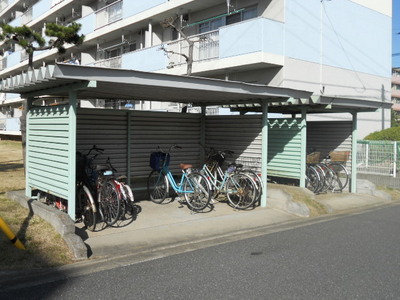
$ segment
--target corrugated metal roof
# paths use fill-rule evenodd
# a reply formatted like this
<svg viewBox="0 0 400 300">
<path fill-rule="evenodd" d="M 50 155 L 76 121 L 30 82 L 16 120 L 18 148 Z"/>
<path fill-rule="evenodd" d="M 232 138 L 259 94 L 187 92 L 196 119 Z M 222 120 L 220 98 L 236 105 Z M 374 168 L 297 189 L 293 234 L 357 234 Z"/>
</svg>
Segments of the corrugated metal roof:
<svg viewBox="0 0 400 300">
<path fill-rule="evenodd" d="M 312 96 L 306 100 L 306 98 L 290 99 L 286 101 L 268 102 L 268 112 L 274 113 L 295 114 L 301 114 L 302 109 L 306 109 L 307 114 L 314 113 L 327 113 L 350 112 L 372 112 L 382 108 L 389 109 L 393 106 L 391 102 L 384 102 L 376 100 L 358 99 L 333 96 Z M 258 104 L 237 104 L 233 105 L 226 105 L 233 110 L 246 112 L 249 111 L 262 112 L 262 107 Z"/>
<path fill-rule="evenodd" d="M 76 90 L 80 99 L 118 99 L 147 100 L 190 103 L 201 105 L 212 105 L 254 103 L 285 101 L 290 98 L 309 98 L 312 92 L 254 84 L 189 76 L 182 76 L 144 72 L 132 70 L 106 68 L 65 64 L 57 64 L 44 67 L 5 79 L 1 83 L 0 91 L 7 93 L 20 93 L 22 98 L 47 95 L 67 98 L 70 90 Z"/>
</svg>

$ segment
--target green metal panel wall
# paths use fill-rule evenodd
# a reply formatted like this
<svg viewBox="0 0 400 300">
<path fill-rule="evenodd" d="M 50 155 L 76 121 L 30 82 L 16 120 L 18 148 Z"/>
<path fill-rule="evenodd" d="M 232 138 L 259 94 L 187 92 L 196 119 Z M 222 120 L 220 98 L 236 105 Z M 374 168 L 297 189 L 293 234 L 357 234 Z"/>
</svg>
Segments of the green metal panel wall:
<svg viewBox="0 0 400 300">
<path fill-rule="evenodd" d="M 43 191 L 49 192 L 65 199 L 68 199 L 68 171 L 70 166 L 68 165 L 69 133 L 69 119 L 68 106 L 53 106 L 55 107 L 35 108 L 30 109 L 27 116 L 28 127 L 27 140 L 28 147 L 26 152 L 27 154 L 28 167 L 27 174 L 28 174 L 27 183 L 32 189 L 39 189 Z"/>
<path fill-rule="evenodd" d="M 269 176 L 274 176 L 288 178 L 300 179 L 301 143 L 302 139 L 301 132 L 301 119 L 269 119 L 268 150 L 268 161 L 267 168 Z"/>
</svg>

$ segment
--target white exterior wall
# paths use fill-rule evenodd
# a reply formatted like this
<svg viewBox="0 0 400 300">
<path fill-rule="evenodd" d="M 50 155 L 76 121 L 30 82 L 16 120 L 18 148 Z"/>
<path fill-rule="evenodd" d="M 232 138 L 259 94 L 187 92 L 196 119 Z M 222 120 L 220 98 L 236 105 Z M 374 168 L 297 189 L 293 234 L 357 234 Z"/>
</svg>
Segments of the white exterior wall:
<svg viewBox="0 0 400 300">
<path fill-rule="evenodd" d="M 308 90 L 325 95 L 361 99 L 390 100 L 391 57 L 391 34 L 392 0 L 322 0 L 231 0 L 232 9 L 240 9 L 258 4 L 258 18 L 220 28 L 219 58 L 193 63 L 193 75 L 266 84 L 274 86 Z M 186 74 L 186 65 L 167 69 L 162 51 L 158 51 L 159 44 L 168 42 L 171 37 L 171 30 L 162 30 L 159 21 L 178 12 L 189 16 L 188 25 L 227 13 L 226 1 L 198 1 L 180 0 L 178 1 L 158 1 L 142 2 L 124 1 L 126 10 L 124 20 L 112 23 L 86 34 L 86 44 L 92 44 L 91 48 L 80 47 L 72 50 L 74 55 L 83 49 L 81 57 L 82 64 L 92 64 L 96 58 L 96 43 L 105 48 L 122 40 L 122 35 L 136 41 L 138 50 L 142 46 L 147 48 L 137 52 L 137 56 L 132 57 L 131 61 L 140 62 L 140 68 L 136 65 L 130 68 L 174 74 Z M 369 131 L 379 130 L 390 125 L 390 112 L 372 114 L 363 114 L 359 119 L 360 138 Z M 101 6 L 101 1 L 86 2 L 81 16 L 87 16 Z M 56 56 L 54 51 L 37 55 L 34 59 L 47 59 L 51 64 Z M 151 27 L 153 49 L 144 44 L 144 33 Z M 3 77 L 7 77 L 23 65 L 20 63 L 0 72 Z M 163 110 L 170 106 L 165 103 L 152 103 L 151 107 Z M 188 35 L 197 34 L 197 25 L 186 28 Z M 49 14 L 67 2 L 62 2 L 45 13 Z M 42 21 L 38 18 L 29 24 L 35 24 Z M 372 117 L 366 124 L 362 120 Z"/>
</svg>

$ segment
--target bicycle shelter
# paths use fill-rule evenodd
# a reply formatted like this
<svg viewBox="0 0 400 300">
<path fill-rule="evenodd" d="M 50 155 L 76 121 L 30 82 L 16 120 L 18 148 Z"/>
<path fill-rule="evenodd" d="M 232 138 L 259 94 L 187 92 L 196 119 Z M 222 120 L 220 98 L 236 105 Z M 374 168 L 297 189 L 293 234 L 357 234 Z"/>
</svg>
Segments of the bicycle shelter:
<svg viewBox="0 0 400 300">
<path fill-rule="evenodd" d="M 375 111 L 380 108 L 390 108 L 389 103 L 320 96 L 316 97 L 307 91 L 204 78 L 161 74 L 128 70 L 93 67 L 65 64 L 56 64 L 34 70 L 3 80 L 0 91 L 6 93 L 18 93 L 27 100 L 26 157 L 26 195 L 31 198 L 33 189 L 40 189 L 75 203 L 75 163 L 77 150 L 90 148 L 93 144 L 108 145 L 117 165 L 130 179 L 133 175 L 148 174 L 148 157 L 159 141 L 165 144 L 184 143 L 187 151 L 176 156 L 182 159 L 189 158 L 200 164 L 202 155 L 201 146 L 212 145 L 218 148 L 234 146 L 245 157 L 261 157 L 261 170 L 263 182 L 267 182 L 267 173 L 288 176 L 292 175 L 300 180 L 300 186 L 304 186 L 305 179 L 307 127 L 306 114 L 314 112 L 349 112 L 353 115 L 352 130 L 352 150 L 356 149 L 357 134 L 356 121 L 358 112 Z M 204 112 L 199 114 L 155 112 L 128 110 L 86 109 L 77 107 L 77 99 L 116 99 L 178 102 L 203 107 L 214 105 L 227 106 L 242 112 L 261 112 L 257 115 L 219 116 L 205 116 Z M 43 96 L 61 97 L 69 101 L 66 105 L 50 106 L 35 106 L 33 102 Z M 268 112 L 300 114 L 300 118 L 268 120 Z M 356 151 L 352 151 L 352 184 L 351 191 L 355 192 L 356 164 Z M 75 219 L 75 205 L 68 205 L 68 214 Z M 267 193 L 265 189 L 260 205 L 267 206 Z"/>
</svg>

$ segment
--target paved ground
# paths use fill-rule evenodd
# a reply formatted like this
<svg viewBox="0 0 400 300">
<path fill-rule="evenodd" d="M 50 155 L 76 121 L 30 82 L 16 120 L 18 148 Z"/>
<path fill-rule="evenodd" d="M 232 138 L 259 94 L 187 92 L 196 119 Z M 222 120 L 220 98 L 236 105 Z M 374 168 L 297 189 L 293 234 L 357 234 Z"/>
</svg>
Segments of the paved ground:
<svg viewBox="0 0 400 300">
<path fill-rule="evenodd" d="M 77 234 L 80 235 L 90 249 L 92 258 L 119 256 L 145 250 L 166 247 L 173 245 L 205 241 L 218 237 L 223 237 L 264 227 L 296 221 L 303 218 L 276 208 L 264 208 L 258 207 L 252 210 L 244 211 L 233 210 L 226 202 L 216 202 L 212 210 L 202 213 L 194 213 L 177 201 L 161 205 L 155 204 L 150 201 L 142 201 L 137 203 L 137 214 L 133 219 L 122 222 L 116 227 L 94 232 L 87 231 L 80 225 L 77 230 Z M 329 194 L 316 196 L 317 200 L 326 206 L 331 213 L 343 212 L 349 210 L 363 208 L 375 205 L 380 205 L 391 202 L 386 199 L 366 194 L 356 194 L 344 193 L 342 194 Z"/>
<path fill-rule="evenodd" d="M 27 199 L 24 195 L 24 191 L 6 193 L 7 196 L 30 208 L 36 214 L 49 220 L 61 233 L 67 242 L 83 259 L 89 251 L 90 259 L 81 261 L 71 265 L 67 265 L 53 270 L 38 270 L 30 272 L 13 272 L 13 274 L 0 274 L 0 287 L 5 287 L 39 283 L 44 280 L 54 280 L 71 276 L 77 276 L 101 270 L 108 269 L 138 261 L 142 261 L 226 242 L 246 238 L 297 226 L 313 221 L 318 222 L 322 218 L 311 218 L 301 217 L 281 209 L 292 205 L 281 205 L 264 208 L 259 207 L 248 211 L 238 211 L 233 209 L 224 202 L 216 202 L 212 210 L 202 213 L 194 213 L 177 201 L 161 205 L 155 204 L 150 201 L 141 201 L 136 204 L 137 212 L 132 219 L 122 222 L 115 227 L 93 232 L 86 230 L 79 224 L 74 224 L 66 214 L 56 210 L 50 212 L 48 206 L 34 200 Z M 386 197 L 368 194 L 358 194 L 343 193 L 339 194 L 328 194 L 316 196 L 315 199 L 327 207 L 329 212 L 328 218 L 336 214 L 390 204 L 399 199 L 390 200 Z M 275 201 L 271 198 L 269 203 L 291 201 L 280 196 Z"/>
</svg>

